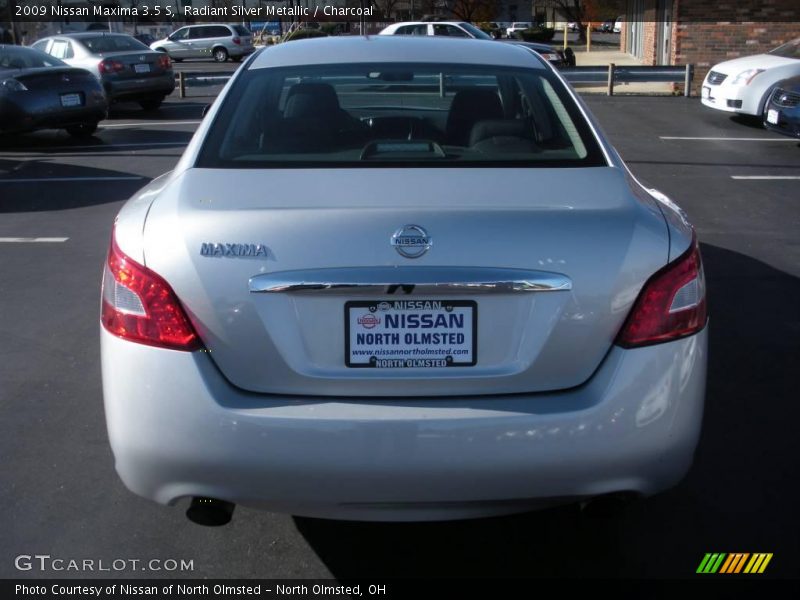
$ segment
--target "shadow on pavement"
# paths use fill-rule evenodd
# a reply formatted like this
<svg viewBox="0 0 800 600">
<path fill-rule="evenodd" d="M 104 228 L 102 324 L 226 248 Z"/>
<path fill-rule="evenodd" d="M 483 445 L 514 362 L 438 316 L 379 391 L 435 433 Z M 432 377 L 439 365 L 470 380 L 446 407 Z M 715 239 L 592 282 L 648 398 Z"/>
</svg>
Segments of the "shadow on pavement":
<svg viewBox="0 0 800 600">
<path fill-rule="evenodd" d="M 776 559 L 770 567 L 771 575 L 793 576 L 792 556 L 797 556 L 796 501 L 798 495 L 800 403 L 794 376 L 800 361 L 800 279 L 736 252 L 702 243 L 708 286 L 710 317 L 709 377 L 703 431 L 695 463 L 687 477 L 674 489 L 632 505 L 619 516 L 592 519 L 573 505 L 508 517 L 456 522 L 399 524 L 342 522 L 295 517 L 297 528 L 335 577 L 478 577 L 482 576 L 549 577 L 649 577 L 692 578 L 704 553 L 718 551 L 771 552 L 791 559 L 782 563 Z"/>
<path fill-rule="evenodd" d="M 158 110 L 144 110 L 135 102 L 123 102 L 112 105 L 109 111 L 109 118 L 113 124 L 113 120 L 125 120 L 151 122 L 191 119 L 200 119 L 202 115 L 202 110 L 210 101 L 193 101 L 185 100 L 165 101 Z"/>
<path fill-rule="evenodd" d="M 760 116 L 736 114 L 729 117 L 730 121 L 743 126 L 753 129 L 764 131 L 763 118 Z"/>
<path fill-rule="evenodd" d="M 0 213 L 60 210 L 109 203 L 127 199 L 138 189 L 147 184 L 150 179 L 129 173 L 105 169 L 56 163 L 38 159 L 21 161 L 0 159 Z M 68 178 L 74 181 L 60 181 L 59 178 Z M 15 183 L 14 179 L 23 181 Z M 83 180 L 73 178 L 89 178 Z"/>
<path fill-rule="evenodd" d="M 132 148 L 140 152 L 152 149 L 182 148 L 188 144 L 194 132 L 186 131 L 125 128 L 124 139 L 118 135 L 118 130 L 112 127 L 104 128 L 102 123 L 96 135 L 86 138 L 77 139 L 57 130 L 49 130 L 4 137 L 0 142 L 0 151 L 7 153 L 19 152 L 27 154 L 40 152 L 48 156 L 69 153 L 92 153 L 96 151 L 111 152 L 130 152 Z M 99 134 L 109 134 L 115 138 L 119 137 L 119 141 L 99 137 Z"/>
</svg>

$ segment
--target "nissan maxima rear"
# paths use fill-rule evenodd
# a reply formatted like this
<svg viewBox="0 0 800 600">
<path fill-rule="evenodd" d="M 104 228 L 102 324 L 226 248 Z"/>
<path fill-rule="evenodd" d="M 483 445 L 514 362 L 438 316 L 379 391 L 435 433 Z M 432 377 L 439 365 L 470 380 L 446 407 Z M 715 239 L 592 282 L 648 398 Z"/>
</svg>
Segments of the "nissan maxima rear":
<svg viewBox="0 0 800 600">
<path fill-rule="evenodd" d="M 236 503 L 300 515 L 366 520 L 419 520 L 475 517 L 618 494 L 646 496 L 674 486 L 690 467 L 700 432 L 706 373 L 706 306 L 703 270 L 694 231 L 677 205 L 634 179 L 573 91 L 546 61 L 518 45 L 470 40 L 376 36 L 298 41 L 255 53 L 238 71 L 210 109 L 174 171 L 153 181 L 128 202 L 117 216 L 104 273 L 102 299 L 102 372 L 108 430 L 118 473 L 131 491 L 166 505 L 193 498 L 190 514 L 211 523 L 224 522 Z"/>
</svg>

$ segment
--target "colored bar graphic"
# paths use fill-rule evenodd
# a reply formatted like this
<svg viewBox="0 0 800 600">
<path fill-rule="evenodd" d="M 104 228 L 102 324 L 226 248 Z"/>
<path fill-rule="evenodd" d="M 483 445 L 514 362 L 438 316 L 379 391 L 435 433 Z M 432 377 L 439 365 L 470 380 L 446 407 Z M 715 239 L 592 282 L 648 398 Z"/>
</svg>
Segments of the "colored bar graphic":
<svg viewBox="0 0 800 600">
<path fill-rule="evenodd" d="M 736 556 L 737 555 L 731 554 L 729 554 L 727 558 L 723 564 L 721 570 L 720 568 L 720 573 L 726 573 L 731 566 L 731 563 L 733 563 Z"/>
<path fill-rule="evenodd" d="M 757 553 L 753 554 L 750 560 L 745 568 L 744 573 L 748 574 L 752 572 L 753 572 L 753 568 L 756 562 L 761 560 L 760 559 L 761 555 Z"/>
<path fill-rule="evenodd" d="M 745 562 L 750 555 L 749 553 L 745 553 L 740 555 L 739 554 L 740 558 L 734 569 L 731 570 L 731 572 L 736 573 L 740 573 L 745 563 Z"/>
<path fill-rule="evenodd" d="M 723 565 L 719 572 L 722 573 L 733 573 L 740 564 L 743 555 L 740 553 L 732 553 L 728 555 L 728 558 Z"/>
<path fill-rule="evenodd" d="M 763 573 L 767 565 L 773 557 L 773 553 L 706 553 L 695 573 L 710 574 L 740 574 L 738 573 L 750 574 Z"/>
<path fill-rule="evenodd" d="M 709 572 L 712 573 L 716 573 L 721 565 L 721 564 L 726 556 L 726 554 L 725 553 L 721 553 L 711 568 Z"/>
<path fill-rule="evenodd" d="M 705 573 L 705 569 L 712 555 L 710 553 L 706 553 L 704 557 L 696 571 L 696 573 Z"/>
<path fill-rule="evenodd" d="M 771 560 L 773 556 L 773 553 L 768 553 L 762 564 L 758 572 L 759 573 L 763 573 L 766 568 L 767 565 Z"/>
</svg>

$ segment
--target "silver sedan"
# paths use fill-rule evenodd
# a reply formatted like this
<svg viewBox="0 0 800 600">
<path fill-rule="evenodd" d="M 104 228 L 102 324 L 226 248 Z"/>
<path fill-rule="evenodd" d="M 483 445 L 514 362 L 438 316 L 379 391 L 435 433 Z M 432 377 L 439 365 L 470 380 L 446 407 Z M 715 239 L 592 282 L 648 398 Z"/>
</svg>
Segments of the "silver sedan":
<svg viewBox="0 0 800 600">
<path fill-rule="evenodd" d="M 109 435 L 118 474 L 131 491 L 165 505 L 187 500 L 189 517 L 204 524 L 226 523 L 237 503 L 301 515 L 348 519 L 413 520 L 464 518 L 521 511 L 558 502 L 650 495 L 674 486 L 689 470 L 700 432 L 705 392 L 707 323 L 704 275 L 696 237 L 683 212 L 663 194 L 643 187 L 630 173 L 573 90 L 545 60 L 520 46 L 487 41 L 377 36 L 300 40 L 255 53 L 236 74 L 209 111 L 175 169 L 152 182 L 129 201 L 117 217 L 104 274 L 101 323 L 103 385 Z"/>
<path fill-rule="evenodd" d="M 109 101 L 136 101 L 146 110 L 156 109 L 175 88 L 175 80 L 171 60 L 166 54 L 153 51 L 130 35 L 99 32 L 86 32 L 60 35 L 44 38 L 32 46 L 57 58 L 71 66 L 86 69 L 93 73 L 101 82 Z"/>
</svg>

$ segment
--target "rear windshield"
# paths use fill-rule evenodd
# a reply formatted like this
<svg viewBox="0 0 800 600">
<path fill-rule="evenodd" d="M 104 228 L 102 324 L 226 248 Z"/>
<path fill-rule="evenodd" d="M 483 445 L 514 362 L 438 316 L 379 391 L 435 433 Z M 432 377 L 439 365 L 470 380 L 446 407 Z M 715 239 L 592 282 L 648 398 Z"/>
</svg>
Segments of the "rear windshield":
<svg viewBox="0 0 800 600">
<path fill-rule="evenodd" d="M 44 68 L 58 66 L 66 66 L 66 64 L 60 60 L 36 49 L 10 46 L 0 46 L 0 69 L 19 69 Z"/>
<path fill-rule="evenodd" d="M 132 37 L 126 36 L 105 36 L 99 35 L 95 37 L 83 37 L 79 39 L 80 43 L 84 45 L 91 52 L 95 54 L 123 51 L 133 51 L 150 50 L 148 47 Z"/>
<path fill-rule="evenodd" d="M 489 40 L 493 39 L 492 37 L 480 29 L 469 23 L 463 22 L 458 24 L 464 29 L 471 33 L 475 38 L 480 39 L 485 39 Z"/>
<path fill-rule="evenodd" d="M 769 54 L 790 58 L 800 59 L 800 38 L 797 39 L 782 45 L 770 51 Z"/>
<path fill-rule="evenodd" d="M 250 36 L 252 35 L 250 31 L 245 27 L 241 25 L 234 25 L 233 28 L 238 35 L 243 36 Z"/>
<path fill-rule="evenodd" d="M 375 65 L 363 64 L 251 69 L 241 74 L 228 92 L 201 149 L 197 166 L 209 168 L 244 168 L 412 166 L 467 166 L 486 167 L 509 166 L 605 166 L 601 151 L 578 108 L 558 79 L 545 69 L 517 69 L 488 66 L 383 63 Z"/>
</svg>

